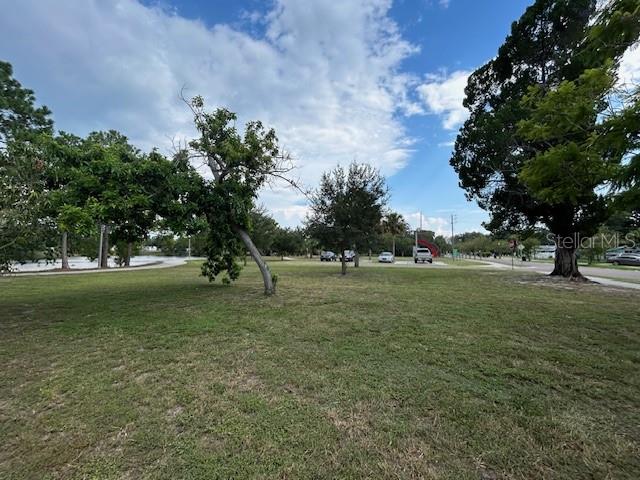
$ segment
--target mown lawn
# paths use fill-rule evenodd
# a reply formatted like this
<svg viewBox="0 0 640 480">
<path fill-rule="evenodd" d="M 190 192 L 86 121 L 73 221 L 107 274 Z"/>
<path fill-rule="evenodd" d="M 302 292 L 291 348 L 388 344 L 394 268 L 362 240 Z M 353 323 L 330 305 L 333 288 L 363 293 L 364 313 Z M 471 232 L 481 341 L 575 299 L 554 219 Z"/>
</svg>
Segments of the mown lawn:
<svg viewBox="0 0 640 480">
<path fill-rule="evenodd" d="M 590 285 L 562 289 L 521 273 L 439 268 L 359 268 L 342 279 L 336 266 L 277 263 L 272 267 L 279 275 L 279 296 L 264 299 L 256 270 L 249 266 L 235 286 L 212 285 L 198 275 L 198 264 L 169 269 L 100 274 L 0 279 L 0 479 L 291 478 L 564 479 L 640 479 L 640 296 L 635 292 L 613 291 Z"/>
</svg>

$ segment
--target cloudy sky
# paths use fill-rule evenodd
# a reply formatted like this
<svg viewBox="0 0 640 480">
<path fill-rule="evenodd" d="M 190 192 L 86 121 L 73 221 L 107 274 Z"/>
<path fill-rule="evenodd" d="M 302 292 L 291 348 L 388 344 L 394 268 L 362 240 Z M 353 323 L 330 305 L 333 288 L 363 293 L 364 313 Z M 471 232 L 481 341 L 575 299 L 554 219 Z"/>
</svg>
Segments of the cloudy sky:
<svg viewBox="0 0 640 480">
<path fill-rule="evenodd" d="M 391 206 L 415 225 L 422 210 L 424 227 L 443 233 L 450 231 L 450 214 L 457 215 L 456 231 L 478 230 L 486 215 L 474 204 L 467 202 L 448 161 L 456 131 L 467 116 L 461 102 L 467 75 L 494 55 L 511 27 L 530 2 L 525 0 L 339 0 L 288 0 L 227 2 L 203 0 L 0 0 L 4 5 L 0 19 L 0 58 L 13 64 L 15 77 L 36 92 L 37 100 L 52 108 L 57 128 L 81 135 L 100 129 L 119 129 L 143 150 L 157 146 L 168 154 L 173 141 L 193 136 L 190 113 L 178 96 L 183 88 L 186 96 L 202 94 L 209 106 L 224 106 L 238 113 L 241 121 L 258 119 L 275 128 L 282 144 L 296 160 L 296 174 L 307 187 L 314 187 L 322 171 L 353 160 L 375 164 L 387 177 L 391 192 Z M 305 217 L 305 200 L 290 190 L 263 191 L 260 200 L 283 225 L 296 225 Z M 637 50 L 628 72 L 639 64 Z"/>
</svg>

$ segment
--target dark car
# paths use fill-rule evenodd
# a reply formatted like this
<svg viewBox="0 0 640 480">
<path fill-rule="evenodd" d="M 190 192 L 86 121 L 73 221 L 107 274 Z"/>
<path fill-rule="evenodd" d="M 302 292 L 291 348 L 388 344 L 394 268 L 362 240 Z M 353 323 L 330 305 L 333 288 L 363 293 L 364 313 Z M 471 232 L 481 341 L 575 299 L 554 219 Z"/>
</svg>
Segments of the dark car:
<svg viewBox="0 0 640 480">
<path fill-rule="evenodd" d="M 623 253 L 614 257 L 607 259 L 607 262 L 612 263 L 615 265 L 621 265 L 640 266 L 640 254 L 630 253 Z"/>
<path fill-rule="evenodd" d="M 330 251 L 322 251 L 320 255 L 320 261 L 335 261 L 337 260 L 337 256 L 334 252 Z"/>
</svg>

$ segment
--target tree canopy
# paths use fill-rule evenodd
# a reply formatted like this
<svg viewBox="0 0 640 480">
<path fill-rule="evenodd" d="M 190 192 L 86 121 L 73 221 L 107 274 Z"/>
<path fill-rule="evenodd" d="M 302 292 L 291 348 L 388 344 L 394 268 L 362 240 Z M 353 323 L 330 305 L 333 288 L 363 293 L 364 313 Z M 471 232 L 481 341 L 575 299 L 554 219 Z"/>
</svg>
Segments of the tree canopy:
<svg viewBox="0 0 640 480">
<path fill-rule="evenodd" d="M 283 178 L 290 169 L 288 158 L 281 150 L 274 130 L 265 128 L 259 120 L 246 123 L 244 134 L 240 134 L 235 127 L 236 113 L 220 108 L 210 113 L 206 111 L 202 97 L 195 97 L 190 103 L 194 116 L 195 125 L 201 137 L 189 142 L 194 158 L 201 159 L 208 167 L 214 179 L 207 182 L 206 194 L 202 200 L 202 213 L 208 223 L 207 259 L 203 267 L 203 274 L 212 280 L 225 271 L 227 280 L 234 280 L 238 278 L 241 269 L 236 259 L 247 249 L 260 269 L 263 279 L 265 294 L 270 295 L 275 293 L 274 278 L 249 233 L 251 226 L 251 214 L 260 188 L 275 178 Z"/>
<path fill-rule="evenodd" d="M 511 31 L 495 58 L 475 71 L 469 78 L 464 104 L 470 111 L 470 116 L 458 135 L 451 161 L 469 198 L 473 198 L 492 215 L 487 228 L 494 232 L 519 231 L 543 223 L 558 237 L 558 246 L 554 274 L 580 279 L 575 252 L 581 235 L 591 235 L 610 214 L 612 196 L 610 188 L 619 174 L 626 152 L 609 147 L 604 139 L 609 132 L 602 118 L 610 105 L 608 97 L 616 80 L 615 72 L 619 58 L 638 38 L 640 12 L 637 2 L 614 0 L 605 4 L 598 10 L 594 0 L 537 0 L 512 27 Z"/>
<path fill-rule="evenodd" d="M 346 169 L 340 166 L 329 172 L 323 174 L 318 188 L 311 197 L 310 213 L 305 223 L 309 234 L 318 240 L 325 248 L 330 247 L 342 252 L 348 249 L 357 250 L 367 246 L 372 236 L 379 230 L 388 198 L 388 191 L 384 179 L 378 170 L 367 164 L 358 164 L 354 162 Z M 343 254 L 342 273 L 346 274 L 346 265 Z"/>
<path fill-rule="evenodd" d="M 34 92 L 24 87 L 14 78 L 11 65 L 0 60 L 0 271 L 8 269 L 12 261 L 28 260 L 47 240 L 48 232 L 46 221 L 42 219 L 41 211 L 43 206 L 45 183 L 43 173 L 45 169 L 45 160 L 42 155 L 40 136 L 51 134 L 53 123 L 49 116 L 51 112 L 44 106 L 37 106 Z"/>
</svg>

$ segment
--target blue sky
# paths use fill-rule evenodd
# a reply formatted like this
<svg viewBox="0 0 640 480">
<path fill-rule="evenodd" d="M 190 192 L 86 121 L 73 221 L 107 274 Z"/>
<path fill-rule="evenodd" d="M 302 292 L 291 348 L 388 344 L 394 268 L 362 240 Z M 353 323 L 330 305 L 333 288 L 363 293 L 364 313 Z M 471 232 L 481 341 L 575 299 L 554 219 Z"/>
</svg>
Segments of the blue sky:
<svg viewBox="0 0 640 480">
<path fill-rule="evenodd" d="M 298 164 L 296 175 L 308 186 L 314 186 L 323 170 L 354 160 L 374 163 L 387 177 L 391 192 L 391 207 L 403 213 L 414 226 L 422 210 L 424 226 L 442 233 L 450 232 L 449 214 L 457 214 L 456 231 L 478 230 L 486 215 L 473 203 L 467 202 L 448 161 L 456 131 L 466 116 L 461 104 L 467 75 L 494 55 L 511 27 L 531 2 L 522 0 L 374 0 L 256 1 L 216 2 L 201 0 L 95 0 L 44 1 L 24 0 L 5 10 L 0 21 L 0 58 L 13 63 L 16 77 L 53 110 L 57 128 L 83 135 L 92 130 L 116 128 L 145 150 L 155 146 L 168 153 L 173 143 L 193 136 L 189 113 L 177 97 L 183 86 L 187 94 L 202 94 L 212 108 L 221 105 L 238 112 L 241 121 L 257 118 L 273 127 Z M 285 226 L 298 224 L 306 212 L 305 200 L 295 193 L 279 187 L 262 193 L 260 200 Z"/>
</svg>

